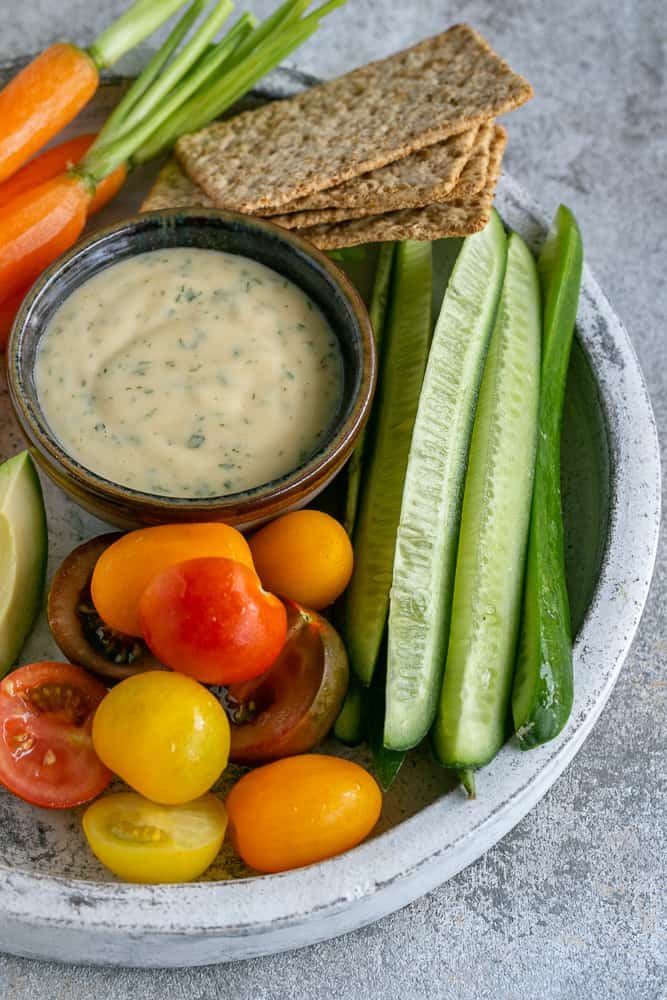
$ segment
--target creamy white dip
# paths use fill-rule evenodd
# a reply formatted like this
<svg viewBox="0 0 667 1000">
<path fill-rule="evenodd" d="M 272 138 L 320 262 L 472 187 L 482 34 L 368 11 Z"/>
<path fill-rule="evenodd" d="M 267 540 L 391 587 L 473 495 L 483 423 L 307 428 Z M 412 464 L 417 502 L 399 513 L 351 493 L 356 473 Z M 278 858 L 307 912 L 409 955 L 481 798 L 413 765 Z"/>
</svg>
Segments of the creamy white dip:
<svg viewBox="0 0 667 1000">
<path fill-rule="evenodd" d="M 161 495 L 202 498 L 228 494 L 259 486 L 296 469 L 320 446 L 336 415 L 342 396 L 343 366 L 339 342 L 320 310 L 299 287 L 270 269 L 245 257 L 205 249 L 176 248 L 145 253 L 110 266 L 74 291 L 54 316 L 42 338 L 34 370 L 38 397 L 48 423 L 66 451 L 84 466 L 118 484 Z"/>
</svg>

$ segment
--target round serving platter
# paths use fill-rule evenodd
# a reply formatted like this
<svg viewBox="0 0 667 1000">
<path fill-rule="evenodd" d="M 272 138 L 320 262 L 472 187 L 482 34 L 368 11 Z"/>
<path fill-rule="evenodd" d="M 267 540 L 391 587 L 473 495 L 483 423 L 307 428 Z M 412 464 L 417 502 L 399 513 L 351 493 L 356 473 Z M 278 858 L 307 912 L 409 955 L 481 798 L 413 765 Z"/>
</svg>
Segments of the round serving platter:
<svg viewBox="0 0 667 1000">
<path fill-rule="evenodd" d="M 615 683 L 641 617 L 653 571 L 660 520 L 660 471 L 657 435 L 650 402 L 634 351 L 624 328 L 589 271 L 585 268 L 575 347 L 570 370 L 563 435 L 563 482 L 569 585 L 575 631 L 575 704 L 569 724 L 555 741 L 537 750 L 522 754 L 511 742 L 478 777 L 478 799 L 469 803 L 424 750 L 409 758 L 385 801 L 382 819 L 373 837 L 355 850 L 322 864 L 274 876 L 256 877 L 238 867 L 226 850 L 202 882 L 190 885 L 138 886 L 115 882 L 89 853 L 81 831 L 79 809 L 60 813 L 33 808 L 0 789 L 0 949 L 20 955 L 64 961 L 129 966 L 187 966 L 240 959 L 303 946 L 355 929 L 407 904 L 476 860 L 514 826 L 547 791 L 579 749 L 595 723 Z M 109 528 L 79 509 L 49 482 L 43 482 L 50 530 L 49 579 L 62 559 L 79 542 Z M 506 175 L 499 184 L 496 204 L 506 224 L 536 246 L 544 236 L 547 221 L 535 203 Z M 154 165 L 134 174 L 120 197 L 93 221 L 96 229 L 135 212 L 157 171 Z M 107 82 L 70 132 L 96 131 L 118 98 L 122 82 Z M 0 459 L 23 447 L 2 376 L 0 380 Z M 294 94 L 313 81 L 287 69 L 274 72 L 255 95 L 262 101 Z M 42 615 L 22 654 L 21 662 L 60 657 Z M 364 749 L 345 754 L 368 764 Z M 0 67 L 0 83 L 18 67 Z"/>
</svg>

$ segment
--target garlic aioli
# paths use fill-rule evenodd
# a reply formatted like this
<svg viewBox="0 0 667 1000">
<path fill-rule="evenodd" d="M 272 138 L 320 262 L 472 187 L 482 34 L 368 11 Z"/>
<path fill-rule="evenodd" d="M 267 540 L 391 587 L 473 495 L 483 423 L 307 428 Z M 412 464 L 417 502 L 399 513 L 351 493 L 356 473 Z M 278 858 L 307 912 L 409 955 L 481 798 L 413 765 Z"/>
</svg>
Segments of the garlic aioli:
<svg viewBox="0 0 667 1000">
<path fill-rule="evenodd" d="M 343 365 L 339 342 L 319 308 L 295 284 L 263 265 L 242 256 L 196 248 L 173 248 L 143 253 L 98 273 L 71 294 L 51 320 L 43 336 L 35 364 L 35 383 L 43 413 L 63 448 L 82 465 L 117 484 L 164 496 L 202 498 L 229 494 L 259 486 L 296 469 L 321 446 L 337 414 L 342 397 Z"/>
</svg>

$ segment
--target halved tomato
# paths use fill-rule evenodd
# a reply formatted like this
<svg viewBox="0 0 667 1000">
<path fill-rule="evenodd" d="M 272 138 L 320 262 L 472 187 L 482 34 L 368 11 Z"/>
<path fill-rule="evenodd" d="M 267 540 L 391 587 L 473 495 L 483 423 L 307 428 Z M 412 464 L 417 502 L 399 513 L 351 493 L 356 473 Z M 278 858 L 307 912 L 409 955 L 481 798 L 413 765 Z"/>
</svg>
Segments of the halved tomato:
<svg viewBox="0 0 667 1000">
<path fill-rule="evenodd" d="M 49 593 L 47 612 L 49 625 L 56 643 L 69 660 L 105 677 L 120 680 L 140 672 L 159 669 L 163 667 L 150 652 L 142 639 L 116 631 L 102 621 L 92 601 L 90 586 L 93 570 L 99 558 L 121 535 L 117 533 L 109 533 L 92 539 L 80 545 L 67 556 L 54 576 Z"/>
<path fill-rule="evenodd" d="M 91 731 L 94 712 L 107 692 L 105 687 L 79 667 L 67 663 L 41 662 L 27 665 L 9 674 L 0 684 L 0 783 L 21 798 L 35 805 L 48 808 L 68 808 L 91 800 L 107 786 L 113 774 L 99 760 L 92 744 Z"/>
<path fill-rule="evenodd" d="M 264 675 L 243 683 L 229 686 L 224 699 L 231 724 L 230 760 L 240 763 L 268 761 L 308 751 L 322 741 L 332 727 L 339 712 L 347 689 L 349 674 L 347 653 L 338 633 L 323 617 L 292 602 L 285 602 L 288 618 L 287 640 L 279 657 Z"/>
</svg>

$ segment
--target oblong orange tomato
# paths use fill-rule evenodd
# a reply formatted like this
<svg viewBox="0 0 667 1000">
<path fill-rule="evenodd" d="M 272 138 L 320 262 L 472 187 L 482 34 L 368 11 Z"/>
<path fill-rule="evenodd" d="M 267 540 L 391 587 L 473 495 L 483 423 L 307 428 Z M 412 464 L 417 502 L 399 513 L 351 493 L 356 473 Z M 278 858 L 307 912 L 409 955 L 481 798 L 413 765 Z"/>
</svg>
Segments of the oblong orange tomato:
<svg viewBox="0 0 667 1000">
<path fill-rule="evenodd" d="M 337 855 L 359 844 L 372 830 L 380 816 L 382 801 L 380 789 L 371 775 L 355 763 L 332 756 L 310 754 L 286 758 L 256 769 L 243 776 L 233 788 L 226 801 L 232 842 L 237 852 L 249 866 L 260 872 L 273 873 L 312 864 Z"/>
<path fill-rule="evenodd" d="M 123 536 L 103 553 L 95 566 L 91 582 L 91 592 L 94 605 L 101 618 L 114 629 L 130 635 L 141 636 L 142 632 L 139 610 L 139 604 L 143 593 L 153 578 L 172 566 L 195 558 L 218 557 L 232 559 L 254 570 L 251 553 L 245 538 L 235 529 L 223 523 L 197 523 L 190 524 L 164 525 L 136 530 Z"/>
</svg>

